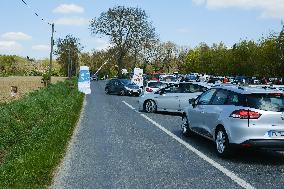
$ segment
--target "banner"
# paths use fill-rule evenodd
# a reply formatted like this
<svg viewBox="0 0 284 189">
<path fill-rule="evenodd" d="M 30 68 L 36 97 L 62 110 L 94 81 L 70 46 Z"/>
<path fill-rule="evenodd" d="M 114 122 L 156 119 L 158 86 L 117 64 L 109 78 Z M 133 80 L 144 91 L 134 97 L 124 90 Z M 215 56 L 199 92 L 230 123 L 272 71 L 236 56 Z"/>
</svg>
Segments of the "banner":
<svg viewBox="0 0 284 189">
<path fill-rule="evenodd" d="M 80 66 L 80 69 L 78 81 L 78 89 L 79 91 L 84 93 L 87 94 L 91 94 L 90 83 L 90 76 L 89 67 L 87 66 Z"/>
<path fill-rule="evenodd" d="M 132 82 L 133 82 L 140 87 L 143 87 L 143 69 L 138 68 L 134 68 L 134 74 L 133 72 Z"/>
</svg>

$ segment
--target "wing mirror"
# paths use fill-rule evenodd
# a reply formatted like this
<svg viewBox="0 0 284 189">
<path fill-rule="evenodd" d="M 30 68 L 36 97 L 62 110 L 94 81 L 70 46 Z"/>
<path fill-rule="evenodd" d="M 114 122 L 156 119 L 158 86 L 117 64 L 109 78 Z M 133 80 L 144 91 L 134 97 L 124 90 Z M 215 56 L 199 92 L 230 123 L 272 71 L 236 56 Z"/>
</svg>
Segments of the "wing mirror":
<svg viewBox="0 0 284 189">
<path fill-rule="evenodd" d="M 162 95 L 166 93 L 164 88 L 157 91 L 160 95 Z"/>
<path fill-rule="evenodd" d="M 196 99 L 192 98 L 194 99 L 189 99 L 189 104 L 193 106 L 194 108 L 196 105 Z"/>
<path fill-rule="evenodd" d="M 161 89 L 158 91 L 160 95 L 161 95 L 165 94 L 165 90 L 163 89 Z"/>
</svg>

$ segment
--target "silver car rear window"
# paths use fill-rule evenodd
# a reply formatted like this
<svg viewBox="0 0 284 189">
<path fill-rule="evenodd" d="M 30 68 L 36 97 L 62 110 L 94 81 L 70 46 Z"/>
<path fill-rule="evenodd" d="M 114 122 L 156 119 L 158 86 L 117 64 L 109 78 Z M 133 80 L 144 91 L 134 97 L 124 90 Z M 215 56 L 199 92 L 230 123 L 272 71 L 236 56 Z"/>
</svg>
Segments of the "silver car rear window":
<svg viewBox="0 0 284 189">
<path fill-rule="evenodd" d="M 284 110 L 284 98 L 283 94 L 279 93 L 271 93 L 269 94 L 252 94 L 246 95 L 246 100 L 248 108 L 249 107 L 263 110 L 268 111 L 283 112 Z"/>
</svg>

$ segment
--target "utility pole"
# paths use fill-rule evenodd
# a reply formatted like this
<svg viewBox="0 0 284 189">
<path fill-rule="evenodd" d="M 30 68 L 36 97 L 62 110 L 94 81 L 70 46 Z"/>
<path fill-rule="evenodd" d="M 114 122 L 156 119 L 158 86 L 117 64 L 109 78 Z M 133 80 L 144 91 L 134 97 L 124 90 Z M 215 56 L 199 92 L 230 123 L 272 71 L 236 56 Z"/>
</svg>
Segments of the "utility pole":
<svg viewBox="0 0 284 189">
<path fill-rule="evenodd" d="M 72 58 L 70 58 L 70 77 L 72 77 L 72 68 L 73 70 L 72 66 L 73 62 L 72 63 Z M 71 54 L 71 53 L 70 52 L 70 54 Z"/>
<path fill-rule="evenodd" d="M 71 68 L 70 70 L 71 65 L 70 67 L 71 63 L 71 52 L 70 54 L 71 49 L 67 49 L 68 53 L 68 77 L 70 80 L 70 74 L 71 76 L 70 72 Z"/>
<path fill-rule="evenodd" d="M 48 80 L 49 78 L 48 83 L 49 85 L 51 83 L 51 79 L 52 65 L 52 60 L 53 48 L 54 42 L 53 38 L 54 30 L 54 23 L 51 24 L 52 28 L 51 43 L 51 49 L 50 56 L 49 69 Z"/>
</svg>

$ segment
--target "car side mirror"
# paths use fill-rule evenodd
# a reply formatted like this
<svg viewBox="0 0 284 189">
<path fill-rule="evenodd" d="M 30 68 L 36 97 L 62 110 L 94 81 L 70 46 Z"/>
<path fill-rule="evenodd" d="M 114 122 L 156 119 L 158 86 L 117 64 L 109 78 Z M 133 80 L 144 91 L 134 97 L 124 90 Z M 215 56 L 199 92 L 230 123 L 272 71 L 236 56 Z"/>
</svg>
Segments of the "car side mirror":
<svg viewBox="0 0 284 189">
<path fill-rule="evenodd" d="M 165 90 L 164 89 L 160 89 L 162 90 L 159 90 L 159 94 L 161 95 L 165 94 Z"/>
<path fill-rule="evenodd" d="M 189 104 L 190 104 L 194 107 L 195 107 L 197 103 L 196 104 L 196 99 L 189 99 Z"/>
<path fill-rule="evenodd" d="M 188 100 L 189 104 L 193 104 L 194 100 L 195 99 L 190 99 Z"/>
</svg>

